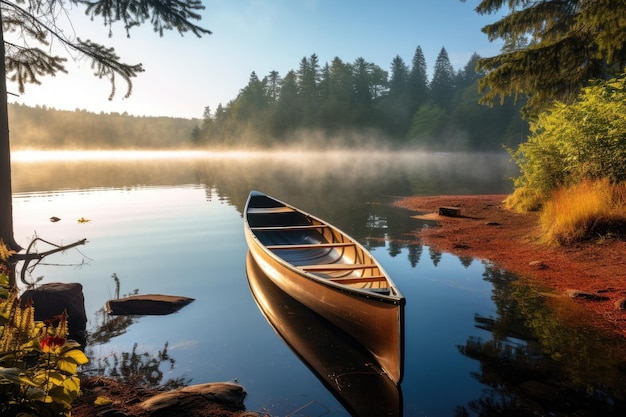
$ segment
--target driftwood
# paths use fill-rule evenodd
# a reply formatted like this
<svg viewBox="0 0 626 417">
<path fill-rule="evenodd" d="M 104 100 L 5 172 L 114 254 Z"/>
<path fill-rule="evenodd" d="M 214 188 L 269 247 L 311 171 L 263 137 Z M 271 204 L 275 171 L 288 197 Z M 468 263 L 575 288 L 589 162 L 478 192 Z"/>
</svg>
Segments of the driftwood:
<svg viewBox="0 0 626 417">
<path fill-rule="evenodd" d="M 28 264 L 35 259 L 37 262 L 30 268 L 33 268 L 39 264 L 45 257 L 55 253 L 61 252 L 74 247 L 86 244 L 87 239 L 82 239 L 67 245 L 58 245 L 37 237 L 32 240 L 24 254 L 14 254 L 11 256 L 11 260 L 16 261 L 25 261 L 20 273 L 20 278 L 23 283 L 31 287 L 33 284 L 26 281 L 26 272 L 28 269 Z M 37 252 L 31 253 L 31 250 L 37 241 L 40 241 L 54 247 L 54 249 L 38 253 Z"/>
</svg>

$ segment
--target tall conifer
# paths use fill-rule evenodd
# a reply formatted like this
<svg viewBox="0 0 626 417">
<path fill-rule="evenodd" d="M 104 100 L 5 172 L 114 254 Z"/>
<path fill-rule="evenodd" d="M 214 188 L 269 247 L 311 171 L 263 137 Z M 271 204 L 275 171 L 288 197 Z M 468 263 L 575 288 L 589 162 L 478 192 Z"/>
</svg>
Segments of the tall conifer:
<svg viewBox="0 0 626 417">
<path fill-rule="evenodd" d="M 482 31 L 492 40 L 501 39 L 505 41 L 505 47 L 498 56 L 480 59 L 480 69 L 487 71 L 479 83 L 485 92 L 482 101 L 492 103 L 509 95 L 517 97 L 522 93 L 529 98 L 526 110 L 530 115 L 536 113 L 553 101 L 571 102 L 590 79 L 606 78 L 621 72 L 626 64 L 626 2 L 611 0 L 512 0 L 507 2 L 500 0 L 482 0 L 476 9 L 479 14 L 495 13 L 508 5 L 510 13 L 492 24 L 485 26 Z"/>
</svg>

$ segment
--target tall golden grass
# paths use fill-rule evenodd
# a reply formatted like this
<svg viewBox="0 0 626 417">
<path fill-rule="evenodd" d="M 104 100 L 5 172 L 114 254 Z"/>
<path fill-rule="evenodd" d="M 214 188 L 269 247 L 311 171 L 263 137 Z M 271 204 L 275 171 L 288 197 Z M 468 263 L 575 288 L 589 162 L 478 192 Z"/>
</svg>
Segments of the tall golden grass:
<svg viewBox="0 0 626 417">
<path fill-rule="evenodd" d="M 623 232 L 626 227 L 626 183 L 613 184 L 607 179 L 593 181 L 589 180 L 568 188 L 560 189 L 554 192 L 549 200 L 544 203 L 540 219 L 543 235 L 547 243 L 566 244 L 602 236 L 616 232 Z"/>
</svg>

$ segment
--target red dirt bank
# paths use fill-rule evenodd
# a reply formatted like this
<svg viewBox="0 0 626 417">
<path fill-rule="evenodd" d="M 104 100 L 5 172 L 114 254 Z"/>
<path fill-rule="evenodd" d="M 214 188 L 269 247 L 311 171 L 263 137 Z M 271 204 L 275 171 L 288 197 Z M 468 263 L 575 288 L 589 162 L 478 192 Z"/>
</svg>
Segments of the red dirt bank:
<svg viewBox="0 0 626 417">
<path fill-rule="evenodd" d="M 503 201 L 507 195 L 408 197 L 397 201 L 396 205 L 416 212 L 420 215 L 437 220 L 440 227 L 425 228 L 416 232 L 423 243 L 450 253 L 488 260 L 508 271 L 541 287 L 563 294 L 570 288 L 609 297 L 609 301 L 578 301 L 599 316 L 601 320 L 594 320 L 598 325 L 626 336 L 626 311 L 616 309 L 615 302 L 626 296 L 626 240 L 622 238 L 603 238 L 562 247 L 552 247 L 538 242 L 539 229 L 538 222 L 538 213 L 516 213 L 503 207 Z M 460 207 L 462 217 L 445 217 L 437 214 L 439 207 Z"/>
</svg>

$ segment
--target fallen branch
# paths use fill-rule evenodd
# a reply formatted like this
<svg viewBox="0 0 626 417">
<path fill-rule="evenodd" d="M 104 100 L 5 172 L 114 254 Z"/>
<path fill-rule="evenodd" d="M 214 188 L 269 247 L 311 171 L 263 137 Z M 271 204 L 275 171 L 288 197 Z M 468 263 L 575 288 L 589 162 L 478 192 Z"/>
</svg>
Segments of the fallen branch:
<svg viewBox="0 0 626 417">
<path fill-rule="evenodd" d="M 24 254 L 13 254 L 10 258 L 14 261 L 25 261 L 20 273 L 20 278 L 23 283 L 29 286 L 34 285 L 26 281 L 26 272 L 28 269 L 28 264 L 35 259 L 37 262 L 32 268 L 38 265 L 42 259 L 52 254 L 65 251 L 66 250 L 77 246 L 86 244 L 87 239 L 82 239 L 67 245 L 58 245 L 37 237 L 32 240 Z M 30 251 L 38 240 L 54 247 L 54 249 L 39 253 L 38 252 L 32 253 Z"/>
</svg>

